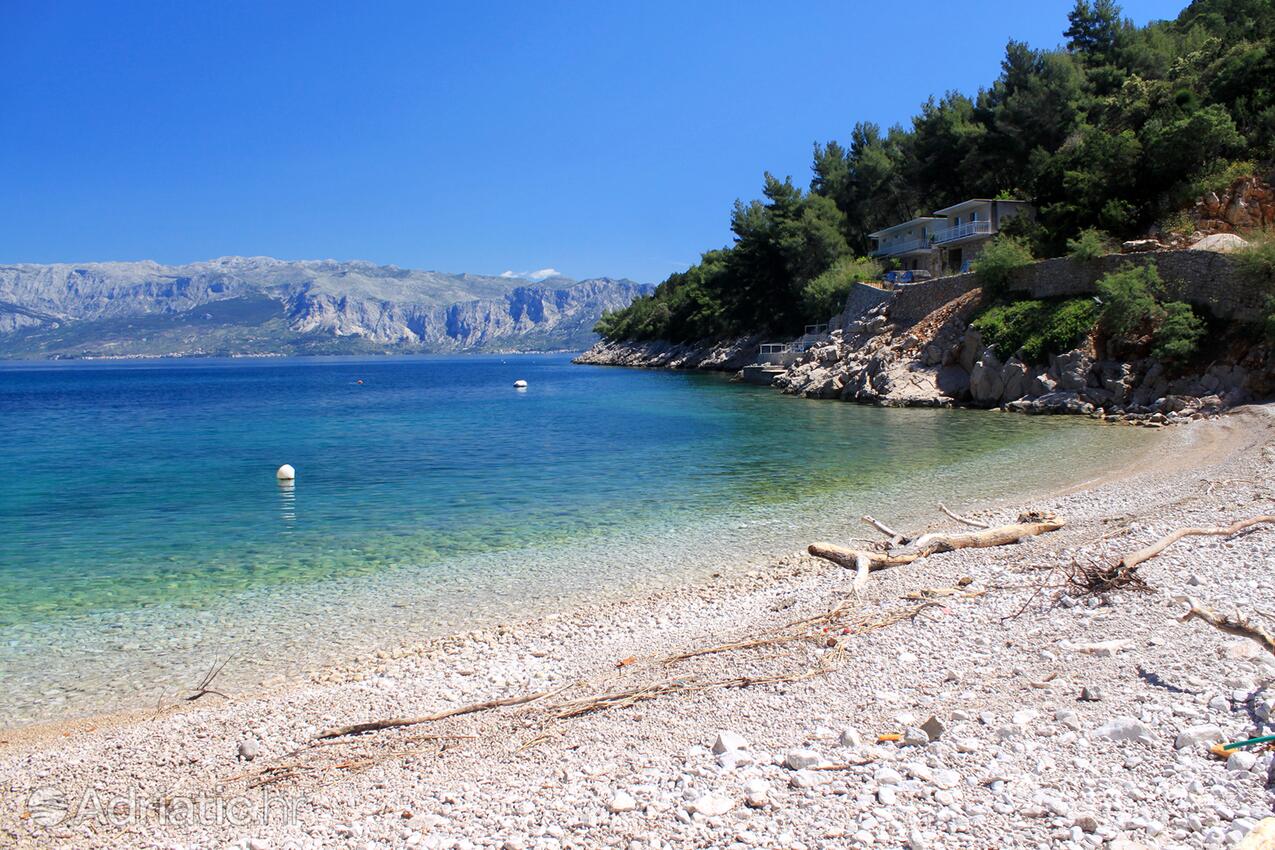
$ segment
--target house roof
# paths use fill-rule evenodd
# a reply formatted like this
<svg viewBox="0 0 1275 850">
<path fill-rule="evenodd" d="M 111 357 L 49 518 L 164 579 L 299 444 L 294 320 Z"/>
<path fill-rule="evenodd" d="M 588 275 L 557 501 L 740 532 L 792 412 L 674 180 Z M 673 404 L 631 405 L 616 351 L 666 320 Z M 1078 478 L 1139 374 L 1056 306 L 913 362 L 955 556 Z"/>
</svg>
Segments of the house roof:
<svg viewBox="0 0 1275 850">
<path fill-rule="evenodd" d="M 978 198 L 976 199 L 970 199 L 935 211 L 935 216 L 943 216 L 958 213 L 979 205 L 992 203 L 994 201 L 998 203 L 1024 205 L 1028 203 L 1027 201 L 1012 199 L 994 199 Z"/>
<path fill-rule="evenodd" d="M 923 216 L 902 223 L 887 227 L 872 233 L 868 234 L 869 238 L 879 238 L 887 234 L 918 225 L 941 220 L 941 218 L 933 216 Z"/>
</svg>

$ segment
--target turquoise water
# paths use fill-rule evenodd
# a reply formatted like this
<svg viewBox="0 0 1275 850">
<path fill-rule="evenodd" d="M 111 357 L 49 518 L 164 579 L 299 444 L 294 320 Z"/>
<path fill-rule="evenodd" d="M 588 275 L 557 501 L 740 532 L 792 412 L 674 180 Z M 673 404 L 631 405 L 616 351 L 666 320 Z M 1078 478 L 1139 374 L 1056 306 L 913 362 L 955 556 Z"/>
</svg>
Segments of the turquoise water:
<svg viewBox="0 0 1275 850">
<path fill-rule="evenodd" d="M 813 537 L 850 536 L 857 515 L 891 505 L 897 520 L 932 515 L 934 502 L 961 503 L 1082 478 L 1136 447 L 1142 434 L 1069 419 L 1030 418 L 969 411 L 889 410 L 796 399 L 713 375 L 571 366 L 566 356 L 152 362 L 0 365 L 0 677 L 0 715 L 15 723 L 155 701 L 158 691 L 190 684 L 211 655 L 236 653 L 241 683 L 300 672 L 379 643 L 559 605 L 574 595 L 680 579 L 790 550 Z M 285 461 L 298 469 L 294 487 L 277 484 L 273 471 Z"/>
</svg>

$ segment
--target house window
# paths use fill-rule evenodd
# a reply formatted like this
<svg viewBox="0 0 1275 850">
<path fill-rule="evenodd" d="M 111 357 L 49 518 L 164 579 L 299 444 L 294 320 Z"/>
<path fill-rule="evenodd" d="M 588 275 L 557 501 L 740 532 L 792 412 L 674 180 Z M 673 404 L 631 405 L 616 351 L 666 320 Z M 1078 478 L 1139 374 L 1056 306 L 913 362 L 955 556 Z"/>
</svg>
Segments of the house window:
<svg viewBox="0 0 1275 850">
<path fill-rule="evenodd" d="M 974 222 L 978 220 L 978 216 L 977 211 L 973 211 L 971 214 L 970 221 Z"/>
</svg>

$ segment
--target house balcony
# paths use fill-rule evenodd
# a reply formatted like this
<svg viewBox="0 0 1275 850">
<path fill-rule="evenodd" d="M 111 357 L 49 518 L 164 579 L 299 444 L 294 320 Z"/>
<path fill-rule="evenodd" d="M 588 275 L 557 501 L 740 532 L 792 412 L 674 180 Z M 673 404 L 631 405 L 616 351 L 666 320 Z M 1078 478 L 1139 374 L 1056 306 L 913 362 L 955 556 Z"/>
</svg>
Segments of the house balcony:
<svg viewBox="0 0 1275 850">
<path fill-rule="evenodd" d="M 894 242 L 875 248 L 871 255 L 875 257 L 896 256 L 914 252 L 931 250 L 931 244 L 929 239 L 918 239 L 901 242 Z"/>
<path fill-rule="evenodd" d="M 970 238 L 992 236 L 996 231 L 989 220 L 973 221 L 935 232 L 933 238 L 936 245 L 951 243 Z"/>
</svg>

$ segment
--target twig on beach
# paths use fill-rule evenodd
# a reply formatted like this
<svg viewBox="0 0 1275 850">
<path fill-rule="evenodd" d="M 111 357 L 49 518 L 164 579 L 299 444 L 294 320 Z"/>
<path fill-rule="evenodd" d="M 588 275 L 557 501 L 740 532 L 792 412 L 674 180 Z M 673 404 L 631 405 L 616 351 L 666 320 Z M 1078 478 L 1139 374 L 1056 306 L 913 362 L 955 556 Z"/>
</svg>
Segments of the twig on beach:
<svg viewBox="0 0 1275 850">
<path fill-rule="evenodd" d="M 210 687 L 233 657 L 233 653 L 220 663 L 215 658 L 211 667 L 196 687 L 195 692 L 183 699 L 189 702 L 193 702 L 209 694 L 213 694 L 228 699 L 229 697 L 223 692 Z"/>
<path fill-rule="evenodd" d="M 324 740 L 386 729 L 403 727 L 438 721 L 444 719 L 499 708 L 526 704 L 563 692 L 577 683 L 573 682 L 560 688 L 511 697 L 491 700 L 466 705 L 419 717 L 382 719 L 327 729 L 317 736 L 318 740 Z"/>
<path fill-rule="evenodd" d="M 865 523 L 871 526 L 890 539 L 890 545 L 900 546 L 908 543 L 909 539 L 873 517 L 869 515 L 864 515 L 861 519 Z"/>
<path fill-rule="evenodd" d="M 1259 624 L 1254 623 L 1251 619 L 1242 615 L 1237 611 L 1230 617 L 1219 614 L 1206 606 L 1194 597 L 1188 596 L 1181 598 L 1191 607 L 1180 619 L 1181 623 L 1196 619 L 1200 620 L 1226 633 L 1256 641 L 1268 652 L 1275 653 L 1275 637 Z"/>
<path fill-rule="evenodd" d="M 990 524 L 984 521 L 966 517 L 955 513 L 948 508 L 944 504 L 939 503 L 938 507 L 945 515 L 958 522 L 971 526 L 986 529 L 991 528 Z"/>
</svg>

